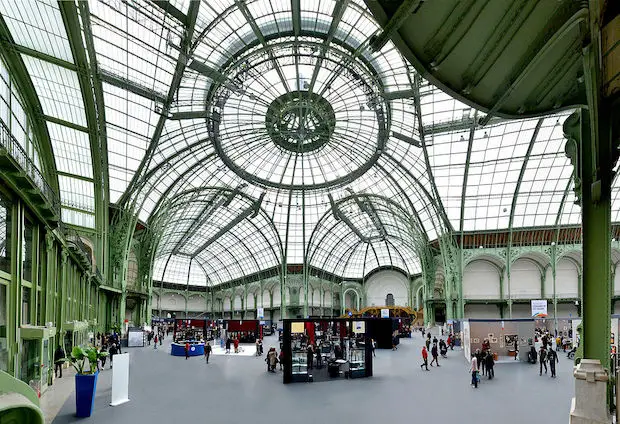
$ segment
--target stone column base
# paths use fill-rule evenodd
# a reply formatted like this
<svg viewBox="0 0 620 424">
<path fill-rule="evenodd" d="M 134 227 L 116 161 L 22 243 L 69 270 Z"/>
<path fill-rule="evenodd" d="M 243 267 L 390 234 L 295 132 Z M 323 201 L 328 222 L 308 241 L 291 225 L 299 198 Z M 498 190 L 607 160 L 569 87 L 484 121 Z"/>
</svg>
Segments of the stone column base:
<svg viewBox="0 0 620 424">
<path fill-rule="evenodd" d="M 608 378 L 607 372 L 602 367 L 599 360 L 582 359 L 581 363 L 574 369 L 575 385 L 575 396 L 572 400 L 569 424 L 612 424 L 612 417 L 608 411 L 606 399 Z"/>
</svg>

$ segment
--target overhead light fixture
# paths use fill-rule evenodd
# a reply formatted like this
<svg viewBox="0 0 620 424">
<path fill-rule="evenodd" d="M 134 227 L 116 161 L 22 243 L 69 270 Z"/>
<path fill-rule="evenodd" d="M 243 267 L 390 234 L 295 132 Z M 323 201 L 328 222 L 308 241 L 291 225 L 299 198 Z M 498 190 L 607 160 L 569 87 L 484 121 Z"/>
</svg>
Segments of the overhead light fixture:
<svg viewBox="0 0 620 424">
<path fill-rule="evenodd" d="M 483 246 L 481 245 L 480 244 L 479 249 L 483 249 Z"/>
<path fill-rule="evenodd" d="M 464 141 L 465 140 L 463 135 L 460 136 L 460 141 Z"/>
<path fill-rule="evenodd" d="M 551 246 L 555 246 L 555 242 L 553 242 L 552 241 Z"/>
</svg>

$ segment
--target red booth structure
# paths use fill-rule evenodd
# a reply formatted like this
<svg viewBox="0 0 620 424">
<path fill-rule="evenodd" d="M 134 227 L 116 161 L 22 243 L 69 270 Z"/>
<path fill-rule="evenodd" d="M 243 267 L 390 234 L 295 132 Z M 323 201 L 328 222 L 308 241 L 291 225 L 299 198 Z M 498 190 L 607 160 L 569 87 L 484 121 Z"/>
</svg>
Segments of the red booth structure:
<svg viewBox="0 0 620 424">
<path fill-rule="evenodd" d="M 262 327 L 259 320 L 225 320 L 224 323 L 229 336 L 233 339 L 239 338 L 242 343 L 254 343 L 257 337 L 262 339 Z"/>
<path fill-rule="evenodd" d="M 203 319 L 176 319 L 174 324 L 173 341 L 176 341 L 181 339 L 185 340 L 193 338 L 199 338 L 205 339 L 207 327 L 212 326 L 212 321 Z"/>
</svg>

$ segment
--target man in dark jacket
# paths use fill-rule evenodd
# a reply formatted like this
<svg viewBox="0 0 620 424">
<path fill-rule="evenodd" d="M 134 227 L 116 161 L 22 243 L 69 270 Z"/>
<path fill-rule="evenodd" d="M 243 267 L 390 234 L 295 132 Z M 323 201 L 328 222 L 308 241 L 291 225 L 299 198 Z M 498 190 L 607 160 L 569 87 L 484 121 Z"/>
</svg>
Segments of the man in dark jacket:
<svg viewBox="0 0 620 424">
<path fill-rule="evenodd" d="M 543 344 L 540 349 L 539 353 L 540 369 L 539 374 L 541 377 L 543 367 L 544 365 L 545 371 L 545 375 L 547 372 L 547 367 L 546 363 L 547 353 L 545 348 Z"/>
<path fill-rule="evenodd" d="M 116 343 L 112 343 L 109 349 L 110 367 L 111 370 L 113 367 L 113 359 L 114 355 L 118 353 L 118 349 Z"/>
<path fill-rule="evenodd" d="M 433 363 L 437 363 L 436 364 L 438 368 L 440 366 L 438 362 L 438 349 L 437 344 L 433 344 L 431 351 L 431 353 L 433 358 L 430 365 L 433 366 Z"/>
<path fill-rule="evenodd" d="M 491 351 L 488 351 L 486 356 L 485 358 L 485 362 L 486 370 L 489 380 L 493 378 L 494 376 L 494 359 L 493 355 Z"/>
<path fill-rule="evenodd" d="M 62 367 L 63 361 L 66 356 L 65 352 L 64 351 L 60 345 L 59 344 L 54 354 L 54 362 L 55 366 L 54 369 L 55 377 L 62 378 Z"/>
<path fill-rule="evenodd" d="M 549 363 L 549 366 L 551 370 L 551 377 L 554 378 L 556 377 L 556 363 L 559 363 L 559 359 L 557 354 L 555 350 L 554 351 L 552 347 L 550 347 L 548 352 L 547 355 L 547 359 Z"/>
<path fill-rule="evenodd" d="M 206 361 L 207 365 L 208 364 L 210 355 L 212 350 L 212 348 L 209 342 L 207 341 L 204 347 L 204 354 Z"/>
</svg>

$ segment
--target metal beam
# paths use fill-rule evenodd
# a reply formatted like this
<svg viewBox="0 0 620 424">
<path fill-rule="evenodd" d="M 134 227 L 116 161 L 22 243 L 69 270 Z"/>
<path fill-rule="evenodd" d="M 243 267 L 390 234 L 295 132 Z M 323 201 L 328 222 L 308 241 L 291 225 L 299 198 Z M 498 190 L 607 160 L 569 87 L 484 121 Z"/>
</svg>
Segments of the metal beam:
<svg viewBox="0 0 620 424">
<path fill-rule="evenodd" d="M 409 90 L 404 90 L 389 92 L 384 92 L 382 95 L 383 98 L 387 100 L 391 100 L 406 99 L 414 97 L 417 93 L 417 91 L 413 89 L 407 89 Z"/>
<path fill-rule="evenodd" d="M 81 132 L 89 133 L 89 128 L 61 119 L 48 115 L 42 115 L 43 119 L 46 121 L 54 123 L 63 126 L 74 129 Z"/>
<path fill-rule="evenodd" d="M 108 71 L 100 69 L 99 72 L 99 77 L 102 81 L 123 89 L 143 97 L 162 104 L 166 102 L 166 96 L 163 94 L 125 78 L 114 74 Z"/>
<path fill-rule="evenodd" d="M 462 189 L 461 198 L 460 224 L 461 244 L 462 245 L 464 226 L 465 202 L 468 180 L 469 168 L 471 159 L 471 155 L 473 143 L 475 132 L 476 127 L 475 122 L 477 119 L 477 111 L 475 111 L 473 119 L 474 122 L 471 123 L 470 128 L 468 142 L 468 147 L 466 157 Z"/>
<path fill-rule="evenodd" d="M 395 32 L 397 32 L 404 22 L 408 19 L 410 14 L 415 13 L 425 0 L 404 0 L 400 5 L 394 14 L 384 27 L 383 31 L 374 38 L 370 46 L 371 50 L 375 52 L 381 50 L 389 40 Z"/>
<path fill-rule="evenodd" d="M 357 237 L 362 241 L 367 243 L 371 243 L 371 238 L 364 236 L 361 232 L 349 219 L 339 208 L 336 204 L 331 194 L 328 194 L 328 198 L 331 206 L 332 212 L 336 220 L 344 222 Z"/>
<path fill-rule="evenodd" d="M 417 147 L 421 147 L 421 143 L 420 140 L 418 140 L 395 131 L 392 131 L 392 136 L 395 138 L 405 142 L 411 145 L 413 145 Z"/>
<path fill-rule="evenodd" d="M 248 8 L 244 0 L 234 0 L 238 8 L 241 12 L 252 29 L 255 35 L 260 42 L 264 47 L 268 47 L 266 40 Z M 278 62 L 273 53 L 272 49 L 269 49 L 268 52 L 269 57 L 272 62 L 275 69 L 287 93 L 290 91 L 287 81 Z"/>
<path fill-rule="evenodd" d="M 226 225 L 219 230 L 198 248 L 194 252 L 191 256 L 193 258 L 195 257 L 203 251 L 210 245 L 233 228 L 244 220 L 249 217 L 253 217 L 257 216 L 260 211 L 261 204 L 264 197 L 265 193 L 263 192 L 257 201 L 241 212 L 232 220 Z"/>
<path fill-rule="evenodd" d="M 180 44 L 181 49 L 176 64 L 174 72 L 166 98 L 162 105 L 162 112 L 156 125 L 152 135 L 146 152 L 127 189 L 120 198 L 118 203 L 122 205 L 126 203 L 149 163 L 163 131 L 165 122 L 168 118 L 169 111 L 180 84 L 187 65 L 188 56 L 190 52 L 192 40 L 199 9 L 201 2 L 193 0 L 190 4 L 187 15 L 185 32 Z"/>
<path fill-rule="evenodd" d="M 0 41 L 4 48 L 15 51 L 22 54 L 38 59 L 45 61 L 52 64 L 57 65 L 66 69 L 74 71 L 78 71 L 78 67 L 73 63 L 67 61 L 27 47 L 12 43 L 5 39 Z"/>
<path fill-rule="evenodd" d="M 301 19 L 300 0 L 291 0 L 292 17 L 294 33 L 296 37 L 300 35 L 301 31 Z"/>
<path fill-rule="evenodd" d="M 348 5 L 349 0 L 343 0 L 341 1 L 337 1 L 332 14 L 332 21 L 322 47 L 320 47 L 321 53 L 314 68 L 312 77 L 308 88 L 308 92 L 311 93 L 313 89 L 324 59 L 327 49 L 333 38 L 344 13 Z"/>
<path fill-rule="evenodd" d="M 188 17 L 180 10 L 173 5 L 167 0 L 152 0 L 153 4 L 158 7 L 177 20 L 187 26 Z M 199 2 L 201 0 L 192 0 L 192 2 L 197 1 Z"/>
<path fill-rule="evenodd" d="M 176 112 L 171 114 L 169 119 L 174 120 L 195 119 L 206 118 L 210 118 L 211 114 L 208 110 L 204 110 L 192 111 Z"/>
</svg>

